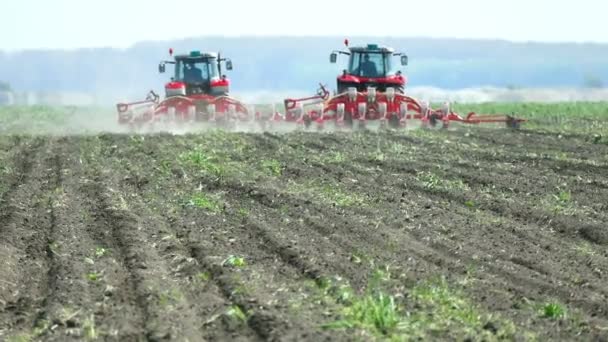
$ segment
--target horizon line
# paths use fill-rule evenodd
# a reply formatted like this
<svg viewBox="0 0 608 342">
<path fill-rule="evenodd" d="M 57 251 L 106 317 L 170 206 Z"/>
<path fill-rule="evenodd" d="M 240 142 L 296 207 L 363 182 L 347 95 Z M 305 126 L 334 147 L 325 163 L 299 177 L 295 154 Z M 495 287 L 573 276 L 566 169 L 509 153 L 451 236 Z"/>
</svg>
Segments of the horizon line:
<svg viewBox="0 0 608 342">
<path fill-rule="evenodd" d="M 515 40 L 500 38 L 475 38 L 461 37 L 439 36 L 415 36 L 393 35 L 358 35 L 346 36 L 342 35 L 286 34 L 266 34 L 262 35 L 250 34 L 211 34 L 209 35 L 202 35 L 185 37 L 150 40 L 143 39 L 130 44 L 126 46 L 114 45 L 116 46 L 102 45 L 60 48 L 54 47 L 35 47 L 11 49 L 0 49 L 0 53 L 9 53 L 7 54 L 37 51 L 60 51 L 99 50 L 104 49 L 123 50 L 127 50 L 135 48 L 139 45 L 152 43 L 175 42 L 182 42 L 190 40 L 205 39 L 215 39 L 219 38 L 232 40 L 237 39 L 278 39 L 282 38 L 286 39 L 290 38 L 301 39 L 338 39 L 342 40 L 363 38 L 368 39 L 393 39 L 416 40 L 426 39 L 435 41 L 444 40 L 450 40 L 468 42 L 478 42 L 483 43 L 498 42 L 507 43 L 515 45 L 526 45 L 530 44 L 539 45 L 583 45 L 608 46 L 608 41 L 594 41 L 590 40 L 574 41 L 551 41 L 529 40 Z"/>
</svg>

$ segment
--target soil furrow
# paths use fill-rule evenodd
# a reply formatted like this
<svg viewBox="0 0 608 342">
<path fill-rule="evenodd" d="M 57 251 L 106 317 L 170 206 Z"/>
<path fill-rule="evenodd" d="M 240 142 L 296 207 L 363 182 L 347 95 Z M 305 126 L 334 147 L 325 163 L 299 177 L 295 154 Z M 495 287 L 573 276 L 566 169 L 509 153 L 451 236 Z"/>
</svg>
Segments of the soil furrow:
<svg viewBox="0 0 608 342">
<path fill-rule="evenodd" d="M 86 179 L 81 189 L 86 199 L 85 203 L 95 225 L 90 228 L 90 232 L 98 245 L 109 249 L 118 263 L 119 268 L 112 270 L 119 273 L 113 275 L 115 285 L 111 284 L 113 290 L 126 302 L 123 309 L 129 312 L 127 323 L 129 328 L 123 327 L 122 333 L 127 334 L 125 338 L 143 338 L 150 339 L 155 332 L 148 329 L 147 323 L 151 317 L 148 310 L 147 299 L 144 294 L 137 291 L 137 285 L 142 281 L 136 272 L 137 268 L 145 267 L 136 255 L 128 249 L 126 242 L 122 240 L 120 230 L 131 230 L 138 226 L 136 221 L 130 219 L 126 225 L 122 220 L 126 220 L 121 214 L 115 213 L 105 194 L 104 179 L 94 173 L 91 179 Z"/>
<path fill-rule="evenodd" d="M 43 140 L 39 139 L 33 142 L 26 140 L 21 142 L 21 152 L 17 155 L 15 179 L 3 199 L 0 217 L 2 224 L 2 234 L 6 237 L 0 244 L 0 254 L 3 258 L 2 281 L 0 285 L 0 300 L 3 305 L 0 315 L 0 325 L 8 328 L 9 334 L 15 337 L 28 335 L 34 329 L 48 291 L 49 280 L 47 276 L 53 260 L 48 252 L 48 237 L 52 224 L 51 214 L 48 210 L 48 192 L 52 185 L 49 180 L 48 159 L 43 159 Z"/>
</svg>

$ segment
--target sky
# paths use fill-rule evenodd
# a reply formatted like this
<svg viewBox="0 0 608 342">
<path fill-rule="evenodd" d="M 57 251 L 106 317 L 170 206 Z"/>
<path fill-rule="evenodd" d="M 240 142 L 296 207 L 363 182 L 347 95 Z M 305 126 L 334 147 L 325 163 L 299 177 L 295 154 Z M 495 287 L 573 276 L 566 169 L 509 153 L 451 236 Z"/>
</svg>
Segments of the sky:
<svg viewBox="0 0 608 342">
<path fill-rule="evenodd" d="M 519 42 L 530 41 L 557 42 L 608 42 L 608 0 L 578 0 L 574 2 L 562 0 L 385 0 L 307 0 L 298 2 L 287 0 L 181 0 L 173 1 L 131 0 L 24 0 L 16 1 L 4 0 L 0 7 L 0 50 L 13 51 L 28 49 L 70 49 L 96 47 L 109 47 L 126 48 L 139 41 L 180 39 L 213 35 L 240 36 L 292 35 L 297 36 L 382 36 L 499 39 Z"/>
</svg>

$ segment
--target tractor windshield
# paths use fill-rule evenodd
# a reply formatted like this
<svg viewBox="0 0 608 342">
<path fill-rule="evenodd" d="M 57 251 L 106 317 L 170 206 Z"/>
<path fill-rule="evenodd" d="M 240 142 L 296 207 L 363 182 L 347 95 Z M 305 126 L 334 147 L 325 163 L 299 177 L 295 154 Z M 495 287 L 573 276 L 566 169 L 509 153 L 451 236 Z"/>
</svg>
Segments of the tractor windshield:
<svg viewBox="0 0 608 342">
<path fill-rule="evenodd" d="M 191 84 L 194 83 L 206 83 L 212 78 L 219 77 L 219 73 L 216 58 L 205 58 L 197 59 L 189 58 L 178 60 L 177 59 L 175 71 L 176 72 L 175 79 Z"/>
<path fill-rule="evenodd" d="M 389 54 L 381 52 L 369 52 L 352 52 L 349 65 L 349 74 L 362 77 L 385 77 L 392 69 L 390 63 L 391 59 Z"/>
</svg>

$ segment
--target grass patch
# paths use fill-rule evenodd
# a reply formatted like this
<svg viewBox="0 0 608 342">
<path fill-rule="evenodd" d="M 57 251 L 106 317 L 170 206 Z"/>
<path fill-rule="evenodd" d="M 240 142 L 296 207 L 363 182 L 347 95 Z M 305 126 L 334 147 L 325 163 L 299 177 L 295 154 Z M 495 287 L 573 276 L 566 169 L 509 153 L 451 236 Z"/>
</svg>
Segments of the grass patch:
<svg viewBox="0 0 608 342">
<path fill-rule="evenodd" d="M 333 205 L 339 207 L 349 207 L 355 205 L 363 205 L 365 202 L 365 197 L 359 194 L 352 192 L 346 192 L 337 185 L 321 184 L 317 181 L 309 181 L 305 183 L 296 183 L 290 180 L 288 187 L 288 192 L 299 194 L 305 194 L 326 204 Z"/>
<path fill-rule="evenodd" d="M 223 266 L 229 265 L 227 266 L 238 267 L 243 267 L 247 265 L 247 264 L 244 257 L 229 255 L 222 263 Z"/>
<path fill-rule="evenodd" d="M 557 193 L 558 194 L 553 195 L 554 199 L 559 203 L 562 204 L 566 204 L 570 203 L 572 199 L 571 192 L 569 191 L 562 190 Z"/>
<path fill-rule="evenodd" d="M 544 305 L 543 305 L 541 310 L 542 316 L 543 317 L 553 319 L 558 319 L 562 318 L 566 316 L 566 311 L 565 307 L 561 304 L 556 302 L 551 302 Z"/>
<path fill-rule="evenodd" d="M 497 316 L 482 312 L 478 307 L 469 302 L 463 294 L 448 285 L 444 278 L 422 282 L 410 289 L 406 296 L 394 294 L 389 292 L 391 277 L 388 270 L 377 270 L 371 278 L 363 294 L 355 295 L 354 291 L 348 289 L 344 307 L 340 313 L 341 319 L 324 325 L 325 329 L 361 329 L 378 338 L 391 340 L 424 339 L 432 339 L 440 337 L 449 337 L 450 339 L 463 340 L 470 338 L 484 340 L 513 339 L 517 331 L 514 324 Z M 336 299 L 347 287 L 330 283 L 325 291 Z"/>
<path fill-rule="evenodd" d="M 324 153 L 321 157 L 321 161 L 325 163 L 334 164 L 340 164 L 345 163 L 347 159 L 346 155 L 342 152 L 338 151 L 332 151 L 332 152 L 325 154 Z"/>
<path fill-rule="evenodd" d="M 461 180 L 449 180 L 440 178 L 437 174 L 430 172 L 426 171 L 422 171 L 417 173 L 416 179 L 421 183 L 423 187 L 432 190 L 449 190 L 468 191 L 469 187 Z"/>
<path fill-rule="evenodd" d="M 571 192 L 569 190 L 565 190 L 558 188 L 556 193 L 550 195 L 550 199 L 548 201 L 548 205 L 552 211 L 556 213 L 560 213 L 566 215 L 572 215 L 576 210 L 574 201 L 573 201 Z"/>
<path fill-rule="evenodd" d="M 271 160 L 262 160 L 261 164 L 263 168 L 271 173 L 271 175 L 277 176 L 281 175 L 283 170 L 283 166 L 278 160 L 274 159 L 269 159 Z"/>
<path fill-rule="evenodd" d="M 188 205 L 200 208 L 209 210 L 213 212 L 217 212 L 220 211 L 220 205 L 215 199 L 208 195 L 202 192 L 201 192 L 192 196 L 188 202 Z"/>
<path fill-rule="evenodd" d="M 186 152 L 181 154 L 179 158 L 181 162 L 185 163 L 190 166 L 209 174 L 218 177 L 222 177 L 226 172 L 225 168 L 220 160 L 215 156 L 211 156 L 202 151 L 197 149 L 192 151 Z"/>
</svg>

